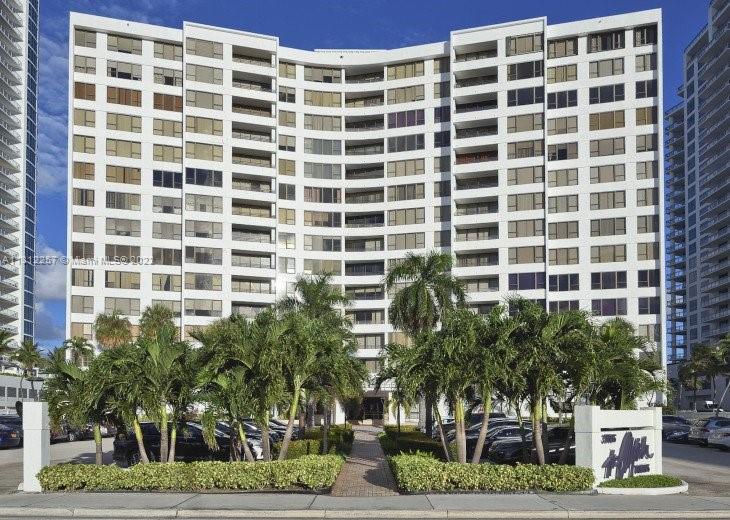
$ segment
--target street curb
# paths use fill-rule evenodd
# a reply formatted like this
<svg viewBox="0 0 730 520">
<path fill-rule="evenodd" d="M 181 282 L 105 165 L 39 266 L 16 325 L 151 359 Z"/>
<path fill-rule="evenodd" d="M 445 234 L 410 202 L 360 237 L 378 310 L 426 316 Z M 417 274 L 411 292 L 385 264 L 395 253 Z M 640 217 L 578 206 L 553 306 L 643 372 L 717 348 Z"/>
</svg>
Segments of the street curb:
<svg viewBox="0 0 730 520">
<path fill-rule="evenodd" d="M 594 489 L 598 494 L 609 495 L 638 496 L 656 496 L 688 493 L 688 482 L 682 481 L 681 485 L 677 486 L 667 487 L 641 488 L 624 488 L 598 487 Z"/>
</svg>

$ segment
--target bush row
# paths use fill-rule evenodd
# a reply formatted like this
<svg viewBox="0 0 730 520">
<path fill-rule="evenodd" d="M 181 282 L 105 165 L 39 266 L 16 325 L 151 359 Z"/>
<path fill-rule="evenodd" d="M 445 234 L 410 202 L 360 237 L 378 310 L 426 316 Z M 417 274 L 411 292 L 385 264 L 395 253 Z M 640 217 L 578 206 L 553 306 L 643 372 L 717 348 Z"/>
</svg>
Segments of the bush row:
<svg viewBox="0 0 730 520">
<path fill-rule="evenodd" d="M 384 431 L 380 436 L 380 443 L 386 455 L 391 456 L 402 454 L 407 454 L 426 453 L 443 460 L 444 456 L 443 449 L 439 440 L 430 438 L 412 426 L 402 426 L 400 435 L 396 426 L 385 426 Z"/>
<path fill-rule="evenodd" d="M 321 427 L 307 429 L 303 439 L 291 441 L 287 453 L 287 459 L 294 459 L 307 455 L 322 454 Z M 354 438 L 354 433 L 350 425 L 346 425 L 330 427 L 328 454 L 335 454 L 345 456 L 349 454 L 351 450 Z M 281 442 L 273 444 L 272 451 L 273 457 L 278 457 L 281 447 Z"/>
<path fill-rule="evenodd" d="M 534 491 L 569 492 L 590 490 L 594 481 L 593 471 L 588 468 L 564 465 L 519 465 L 515 466 L 503 465 L 447 463 L 426 456 L 416 455 L 398 455 L 390 458 L 391 467 L 398 486 L 404 491 L 409 493 L 467 491 L 515 492 Z"/>
<path fill-rule="evenodd" d="M 646 488 L 669 487 L 674 487 L 682 485 L 682 480 L 673 476 L 654 474 L 656 475 L 643 475 L 611 480 L 602 482 L 598 487 L 613 488 Z"/>
<path fill-rule="evenodd" d="M 321 490 L 332 486 L 343 464 L 343 457 L 332 455 L 310 455 L 291 460 L 252 463 L 244 462 L 224 462 L 214 461 L 137 464 L 126 470 L 113 465 L 101 466 L 86 464 L 65 464 L 44 467 L 37 476 L 44 491 L 66 491 L 159 490 L 189 491 L 212 490 L 260 490 L 297 488 L 311 490 Z"/>
</svg>

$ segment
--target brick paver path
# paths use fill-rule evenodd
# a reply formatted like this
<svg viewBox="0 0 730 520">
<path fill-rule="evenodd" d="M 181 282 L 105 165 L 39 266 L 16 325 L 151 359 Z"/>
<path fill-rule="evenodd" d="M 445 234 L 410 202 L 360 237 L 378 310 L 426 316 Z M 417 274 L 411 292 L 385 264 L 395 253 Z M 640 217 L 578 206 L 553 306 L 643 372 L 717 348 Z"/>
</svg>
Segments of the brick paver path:
<svg viewBox="0 0 730 520">
<path fill-rule="evenodd" d="M 389 496 L 398 494 L 393 476 L 377 437 L 378 428 L 363 426 L 354 426 L 354 441 L 351 453 L 348 457 L 332 489 L 332 496 L 354 496 L 358 497 L 381 496 Z"/>
</svg>

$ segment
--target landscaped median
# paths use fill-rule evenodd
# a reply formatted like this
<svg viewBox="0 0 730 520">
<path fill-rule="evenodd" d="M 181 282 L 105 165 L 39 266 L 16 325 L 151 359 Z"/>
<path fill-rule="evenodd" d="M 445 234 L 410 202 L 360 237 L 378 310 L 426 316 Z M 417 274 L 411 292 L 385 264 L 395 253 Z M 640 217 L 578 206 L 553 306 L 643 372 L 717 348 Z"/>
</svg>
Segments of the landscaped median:
<svg viewBox="0 0 730 520">
<path fill-rule="evenodd" d="M 685 493 L 689 490 L 687 483 L 676 477 L 667 475 L 641 475 L 601 482 L 597 489 L 598 494 L 627 495 L 664 495 L 681 493 Z"/>
<path fill-rule="evenodd" d="M 298 458 L 307 455 L 322 453 L 322 437 L 321 426 L 307 429 L 303 439 L 292 440 L 289 445 L 286 458 L 291 459 Z M 347 456 L 351 451 L 354 440 L 354 433 L 350 425 L 334 425 L 329 428 L 329 439 L 328 454 Z M 273 458 L 278 457 L 281 447 L 281 441 L 272 446 Z"/>
<path fill-rule="evenodd" d="M 84 464 L 62 464 L 43 468 L 37 476 L 44 491 L 117 491 L 122 490 L 145 491 L 265 490 L 324 490 L 332 487 L 344 461 L 339 455 L 306 455 L 293 459 L 268 462 L 226 462 L 212 461 L 138 464 L 128 469 L 123 469 L 113 465 L 103 466 Z"/>
</svg>

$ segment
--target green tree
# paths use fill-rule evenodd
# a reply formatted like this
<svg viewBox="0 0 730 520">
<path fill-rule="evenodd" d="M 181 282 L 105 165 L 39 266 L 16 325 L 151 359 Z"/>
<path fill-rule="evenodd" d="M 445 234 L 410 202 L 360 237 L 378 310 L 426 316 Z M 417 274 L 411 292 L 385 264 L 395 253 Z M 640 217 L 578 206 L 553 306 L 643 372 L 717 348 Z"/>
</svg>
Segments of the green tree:
<svg viewBox="0 0 730 520">
<path fill-rule="evenodd" d="M 12 350 L 12 346 L 14 339 L 14 335 L 5 329 L 0 328 L 0 356 L 5 356 L 10 354 Z"/>
<path fill-rule="evenodd" d="M 697 410 L 697 391 L 703 388 L 703 384 L 700 375 L 699 369 L 691 359 L 682 361 L 678 368 L 678 378 L 680 383 L 684 388 L 693 392 L 693 402 L 692 406 L 695 411 Z"/>
<path fill-rule="evenodd" d="M 727 378 L 727 383 L 720 398 L 717 402 L 719 407 L 721 406 L 727 394 L 728 390 L 730 390 L 730 334 L 728 334 L 718 342 L 717 346 L 721 363 L 719 372 Z"/>
<path fill-rule="evenodd" d="M 170 308 L 161 304 L 154 304 L 146 308 L 140 317 L 139 323 L 140 337 L 154 339 L 159 331 L 166 327 L 170 327 L 175 328 L 174 321 L 174 314 Z"/>
<path fill-rule="evenodd" d="M 94 352 L 93 345 L 87 339 L 82 336 L 76 336 L 66 339 L 63 343 L 63 347 L 64 351 L 69 352 L 74 362 L 78 366 L 84 366 L 88 364 Z"/>
<path fill-rule="evenodd" d="M 99 345 L 103 348 L 117 348 L 126 343 L 130 343 L 132 339 L 131 330 L 131 325 L 128 319 L 116 312 L 108 314 L 104 313 L 97 315 L 94 325 L 95 335 Z"/>
<path fill-rule="evenodd" d="M 710 384 L 713 403 L 716 402 L 716 379 L 723 371 L 723 356 L 719 345 L 713 345 L 701 344 L 693 347 L 691 351 L 691 358 L 696 369 Z"/>
<path fill-rule="evenodd" d="M 38 344 L 28 339 L 24 339 L 19 348 L 15 349 L 10 355 L 10 360 L 18 365 L 21 371 L 21 376 L 19 380 L 18 392 L 17 394 L 20 398 L 22 386 L 23 380 L 32 377 L 37 369 L 41 368 L 44 362 L 43 356 L 38 348 Z M 34 389 L 32 378 L 31 380 L 31 389 Z"/>
</svg>

